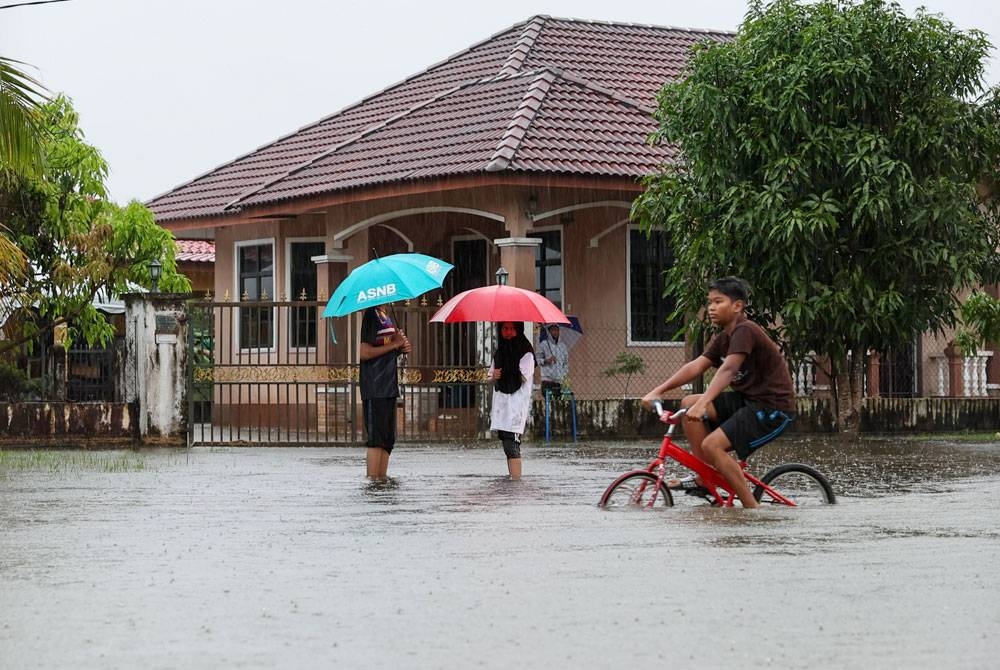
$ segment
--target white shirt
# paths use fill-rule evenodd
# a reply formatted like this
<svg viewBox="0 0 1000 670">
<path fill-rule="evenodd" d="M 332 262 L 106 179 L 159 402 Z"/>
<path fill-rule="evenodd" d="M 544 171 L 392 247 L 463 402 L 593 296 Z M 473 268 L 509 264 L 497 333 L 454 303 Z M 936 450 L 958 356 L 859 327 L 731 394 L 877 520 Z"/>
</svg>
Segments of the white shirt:
<svg viewBox="0 0 1000 670">
<path fill-rule="evenodd" d="M 524 380 L 518 390 L 511 394 L 500 392 L 494 388 L 492 400 L 490 431 L 501 430 L 511 432 L 518 435 L 523 434 L 531 404 L 532 382 L 534 367 L 534 359 L 532 353 L 528 352 L 519 360 L 519 367 Z M 495 368 L 491 365 L 488 372 L 491 378 Z"/>
</svg>

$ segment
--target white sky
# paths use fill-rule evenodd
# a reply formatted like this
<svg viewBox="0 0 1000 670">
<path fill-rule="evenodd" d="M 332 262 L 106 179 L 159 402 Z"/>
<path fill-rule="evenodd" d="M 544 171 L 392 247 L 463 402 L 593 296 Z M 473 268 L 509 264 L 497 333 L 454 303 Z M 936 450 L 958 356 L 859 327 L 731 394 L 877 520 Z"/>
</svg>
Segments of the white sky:
<svg viewBox="0 0 1000 670">
<path fill-rule="evenodd" d="M 34 65 L 36 77 L 51 90 L 71 97 L 88 140 L 100 149 L 111 166 L 109 182 L 114 200 L 149 199 L 221 164 L 336 111 L 537 13 L 560 17 L 684 27 L 736 30 L 748 5 L 742 0 L 503 0 L 494 3 L 468 0 L 277 0 L 72 0 L 65 2 L 0 10 L 0 54 Z M 977 0 L 900 1 L 910 16 L 918 5 L 943 14 L 961 29 L 979 28 L 996 44 L 1000 41 L 1000 3 Z M 988 68 L 988 84 L 1000 83 L 1000 63 L 995 52 Z M 19 0 L 0 0 L 5 5 Z"/>
</svg>

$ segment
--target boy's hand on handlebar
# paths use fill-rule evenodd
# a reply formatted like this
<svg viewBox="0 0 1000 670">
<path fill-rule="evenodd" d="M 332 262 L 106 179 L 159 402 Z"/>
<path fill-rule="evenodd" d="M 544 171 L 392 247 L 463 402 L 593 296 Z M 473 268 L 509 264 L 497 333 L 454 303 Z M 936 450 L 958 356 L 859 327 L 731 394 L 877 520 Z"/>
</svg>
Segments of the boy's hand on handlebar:
<svg viewBox="0 0 1000 670">
<path fill-rule="evenodd" d="M 661 399 L 659 395 L 654 392 L 650 392 L 643 397 L 641 401 L 643 407 L 646 409 L 651 411 L 653 408 L 653 402 Z"/>
</svg>

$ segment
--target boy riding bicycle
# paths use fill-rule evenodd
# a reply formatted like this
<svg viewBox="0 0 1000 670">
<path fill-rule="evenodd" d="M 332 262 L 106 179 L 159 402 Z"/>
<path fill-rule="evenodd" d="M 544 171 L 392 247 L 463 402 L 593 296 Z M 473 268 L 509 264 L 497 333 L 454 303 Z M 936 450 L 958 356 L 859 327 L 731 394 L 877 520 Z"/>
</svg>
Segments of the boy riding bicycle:
<svg viewBox="0 0 1000 670">
<path fill-rule="evenodd" d="M 787 365 L 777 346 L 761 327 L 747 318 L 744 311 L 748 301 L 749 289 L 744 281 L 736 277 L 724 277 L 709 285 L 707 310 L 710 321 L 723 330 L 711 340 L 699 357 L 683 366 L 663 383 L 644 396 L 642 403 L 648 408 L 667 391 L 691 382 L 713 366 L 718 370 L 704 393 L 684 397 L 680 406 L 688 410 L 683 425 L 692 453 L 719 471 L 732 486 L 746 509 L 758 506 L 738 463 L 727 452 L 733 449 L 742 461 L 754 450 L 753 443 L 773 432 L 778 424 L 794 417 L 795 407 L 794 387 Z M 701 495 L 707 493 L 700 481 L 690 478 L 671 481 L 668 486 Z"/>
</svg>

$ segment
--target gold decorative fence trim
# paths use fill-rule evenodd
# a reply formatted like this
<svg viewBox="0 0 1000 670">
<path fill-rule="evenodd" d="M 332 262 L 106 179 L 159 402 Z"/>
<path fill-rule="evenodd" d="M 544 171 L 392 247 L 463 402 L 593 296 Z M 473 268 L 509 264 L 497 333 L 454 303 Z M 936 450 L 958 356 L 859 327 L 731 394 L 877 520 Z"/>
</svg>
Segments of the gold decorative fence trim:
<svg viewBox="0 0 1000 670">
<path fill-rule="evenodd" d="M 194 374 L 195 382 L 234 383 L 241 382 L 252 383 L 305 383 L 354 382 L 358 380 L 358 368 L 353 366 L 326 368 L 328 367 L 304 365 L 300 366 L 229 366 L 195 369 Z"/>
<path fill-rule="evenodd" d="M 433 371 L 432 383 L 486 383 L 487 379 L 487 371 L 479 368 L 471 369 L 450 368 L 448 369 L 437 369 Z"/>
<path fill-rule="evenodd" d="M 303 365 L 301 366 L 224 366 L 194 369 L 194 381 L 200 383 L 304 383 L 357 382 L 359 377 L 359 368 L 355 366 L 331 367 Z M 447 368 L 429 370 L 430 384 L 446 384 L 457 383 L 484 384 L 488 381 L 486 369 L 478 368 Z M 400 383 L 412 385 L 425 383 L 425 370 L 420 368 L 406 368 L 401 372 Z"/>
</svg>

